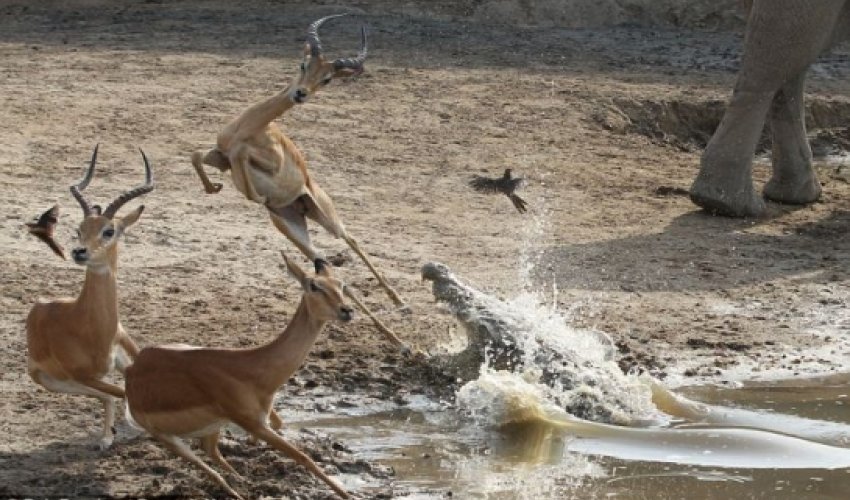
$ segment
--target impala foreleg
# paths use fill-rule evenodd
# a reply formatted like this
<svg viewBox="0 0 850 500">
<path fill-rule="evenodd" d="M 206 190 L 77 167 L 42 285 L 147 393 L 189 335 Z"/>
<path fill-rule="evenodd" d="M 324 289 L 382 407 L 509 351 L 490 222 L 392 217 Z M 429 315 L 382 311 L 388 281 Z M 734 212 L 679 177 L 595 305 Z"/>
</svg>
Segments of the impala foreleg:
<svg viewBox="0 0 850 500">
<path fill-rule="evenodd" d="M 221 475 L 200 459 L 185 442 L 172 435 L 154 434 L 153 436 L 162 443 L 167 448 L 179 456 L 198 466 L 208 474 L 232 496 L 238 499 L 243 500 L 243 497 L 230 486 Z"/>
<path fill-rule="evenodd" d="M 104 420 L 102 430 L 101 438 L 99 442 L 99 447 L 102 451 L 107 449 L 113 444 L 115 432 L 114 426 L 116 412 L 113 398 L 109 397 L 102 398 L 99 398 L 104 408 Z"/>
<path fill-rule="evenodd" d="M 227 162 L 227 158 L 222 155 L 218 150 L 211 150 L 205 153 L 198 151 L 194 152 L 191 157 L 192 164 L 201 180 L 206 193 L 211 194 L 218 193 L 224 186 L 220 183 L 212 183 L 204 170 L 204 164 L 208 164 L 216 167 L 223 171 L 227 169 L 220 166 L 221 157 Z M 229 168 L 229 161 L 226 166 Z"/>
<path fill-rule="evenodd" d="M 257 438 L 264 441 L 277 450 L 285 454 L 299 464 L 303 466 L 323 481 L 329 486 L 342 498 L 350 498 L 350 495 L 335 481 L 325 474 L 325 473 L 314 461 L 305 454 L 290 444 L 270 428 L 264 425 L 256 424 L 242 427 Z"/>
<path fill-rule="evenodd" d="M 114 398 L 124 398 L 124 391 L 120 387 L 95 379 L 91 379 L 83 381 L 71 380 L 59 380 L 39 370 L 34 370 L 30 373 L 34 380 L 50 391 L 71 394 L 90 396 L 100 400 L 104 408 L 104 418 L 99 446 L 102 450 L 107 449 L 112 444 L 114 437 L 115 410 L 114 403 Z"/>
<path fill-rule="evenodd" d="M 405 303 L 379 272 L 372 264 L 368 257 L 360 248 L 357 242 L 350 236 L 346 234 L 343 237 L 346 242 L 364 262 L 377 279 L 381 285 L 387 292 L 392 301 L 399 307 L 406 307 Z"/>
</svg>

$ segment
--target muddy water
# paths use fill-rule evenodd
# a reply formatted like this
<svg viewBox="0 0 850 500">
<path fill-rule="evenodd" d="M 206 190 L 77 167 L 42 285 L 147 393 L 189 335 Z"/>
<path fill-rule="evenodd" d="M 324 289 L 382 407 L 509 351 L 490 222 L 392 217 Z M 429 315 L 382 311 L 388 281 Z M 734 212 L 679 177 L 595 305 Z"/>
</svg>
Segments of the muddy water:
<svg viewBox="0 0 850 500">
<path fill-rule="evenodd" d="M 638 445 L 614 438 L 597 440 L 578 437 L 568 429 L 542 422 L 512 424 L 496 429 L 486 429 L 458 416 L 454 410 L 426 401 L 414 401 L 406 407 L 370 413 L 361 409 L 357 415 L 324 415 L 289 423 L 333 434 L 359 455 L 394 467 L 397 479 L 396 496 L 403 498 L 479 498 L 498 499 L 573 498 L 724 499 L 737 498 L 792 499 L 850 499 L 850 449 L 846 448 L 850 418 L 850 389 L 845 380 L 811 379 L 804 381 L 783 381 L 735 388 L 703 387 L 682 388 L 676 392 L 689 398 L 753 417 L 751 421 L 786 425 L 792 435 L 798 425 L 835 425 L 836 437 L 822 439 L 827 445 L 771 432 L 715 426 L 686 426 L 635 430 L 656 433 L 654 439 L 640 439 Z M 695 449 L 684 449 L 676 439 L 667 440 L 664 433 L 703 431 Z M 357 491 L 368 492 L 371 485 L 348 482 Z M 735 439 L 735 432 L 751 433 L 744 439 Z M 731 440 L 723 439 L 722 432 L 732 432 Z M 761 447 L 763 443 L 776 444 L 776 449 Z"/>
</svg>

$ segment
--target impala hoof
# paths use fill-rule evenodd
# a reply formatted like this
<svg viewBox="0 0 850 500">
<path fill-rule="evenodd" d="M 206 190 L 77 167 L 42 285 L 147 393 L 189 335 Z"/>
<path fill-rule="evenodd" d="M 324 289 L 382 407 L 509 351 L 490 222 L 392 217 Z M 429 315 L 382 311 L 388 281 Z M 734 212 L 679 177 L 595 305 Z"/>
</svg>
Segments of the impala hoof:
<svg viewBox="0 0 850 500">
<path fill-rule="evenodd" d="M 406 344 L 402 345 L 400 351 L 403 357 L 410 360 L 422 362 L 428 360 L 429 356 L 419 348 L 412 348 Z"/>
<path fill-rule="evenodd" d="M 219 183 L 212 183 L 210 186 L 205 189 L 206 193 L 209 194 L 214 194 L 220 192 L 223 187 L 223 184 Z"/>
<path fill-rule="evenodd" d="M 113 443 L 113 436 L 104 436 L 99 439 L 97 443 L 96 448 L 101 451 L 104 451 L 109 449 Z"/>
</svg>

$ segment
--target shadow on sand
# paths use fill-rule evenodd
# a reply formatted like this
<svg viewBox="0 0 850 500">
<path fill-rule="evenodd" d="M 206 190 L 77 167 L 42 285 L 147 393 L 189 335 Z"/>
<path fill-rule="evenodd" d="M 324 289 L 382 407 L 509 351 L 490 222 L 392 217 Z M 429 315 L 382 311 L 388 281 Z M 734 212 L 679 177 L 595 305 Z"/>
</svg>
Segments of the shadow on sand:
<svg viewBox="0 0 850 500">
<path fill-rule="evenodd" d="M 850 211 L 835 211 L 824 219 L 797 225 L 780 225 L 780 229 L 768 233 L 760 230 L 760 221 L 714 217 L 701 211 L 693 211 L 677 217 L 661 232 L 581 244 L 552 246 L 544 250 L 534 273 L 536 281 L 549 283 L 554 278 L 560 286 L 593 290 L 638 292 L 716 290 L 793 278 L 802 283 L 827 283 L 846 279 L 846 260 L 850 254 Z"/>
</svg>

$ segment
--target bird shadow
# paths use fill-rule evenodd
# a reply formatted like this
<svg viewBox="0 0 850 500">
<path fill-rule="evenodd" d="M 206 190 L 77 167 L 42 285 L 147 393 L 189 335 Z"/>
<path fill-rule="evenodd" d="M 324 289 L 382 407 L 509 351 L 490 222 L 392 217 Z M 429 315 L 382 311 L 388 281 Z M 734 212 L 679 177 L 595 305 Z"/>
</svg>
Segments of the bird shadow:
<svg viewBox="0 0 850 500">
<path fill-rule="evenodd" d="M 785 223 L 780 216 L 759 220 L 716 217 L 702 211 L 694 211 L 678 216 L 660 232 L 586 243 L 553 245 L 541 251 L 531 276 L 538 283 L 550 283 L 553 279 L 562 287 L 604 291 L 642 292 L 720 290 L 792 277 L 799 282 L 825 283 L 846 278 L 846 262 L 850 254 L 850 241 L 846 236 L 850 230 L 850 211 L 843 210 L 830 213 L 825 219 L 799 224 Z"/>
</svg>

